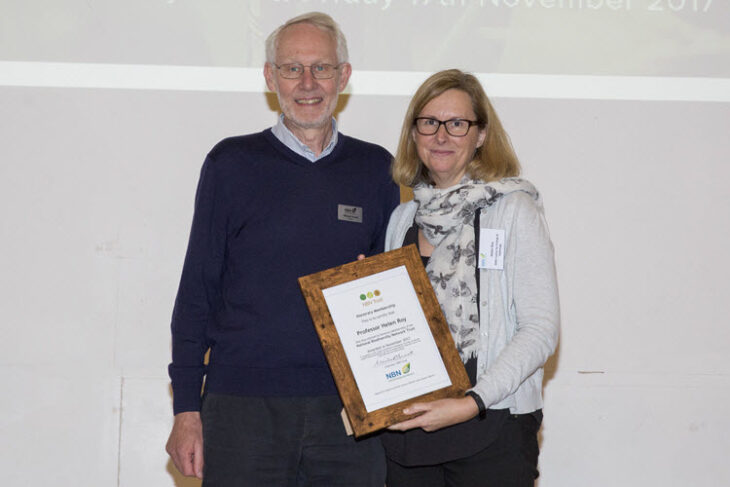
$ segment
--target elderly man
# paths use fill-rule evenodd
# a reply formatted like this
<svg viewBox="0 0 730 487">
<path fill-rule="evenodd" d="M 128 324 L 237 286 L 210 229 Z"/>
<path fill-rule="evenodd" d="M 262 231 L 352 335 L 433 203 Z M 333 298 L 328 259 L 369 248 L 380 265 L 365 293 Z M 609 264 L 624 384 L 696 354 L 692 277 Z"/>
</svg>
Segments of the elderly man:
<svg viewBox="0 0 730 487">
<path fill-rule="evenodd" d="M 296 278 L 353 260 L 360 254 L 371 255 L 383 251 L 385 229 L 391 212 L 398 202 L 398 189 L 389 177 L 390 154 L 381 147 L 339 134 L 333 112 L 351 73 L 345 39 L 336 23 L 326 14 L 310 13 L 290 20 L 268 36 L 265 75 L 268 88 L 277 93 L 282 112 L 277 125 L 263 132 L 225 139 L 212 149 L 203 166 L 197 191 L 191 234 L 172 320 L 173 358 L 169 371 L 173 387 L 175 422 L 166 448 L 178 469 L 185 475 L 202 477 L 204 486 L 384 486 L 384 455 L 377 439 L 356 440 L 346 435 L 340 416 L 342 406 Z M 210 349 L 209 363 L 204 366 L 204 355 Z"/>
</svg>

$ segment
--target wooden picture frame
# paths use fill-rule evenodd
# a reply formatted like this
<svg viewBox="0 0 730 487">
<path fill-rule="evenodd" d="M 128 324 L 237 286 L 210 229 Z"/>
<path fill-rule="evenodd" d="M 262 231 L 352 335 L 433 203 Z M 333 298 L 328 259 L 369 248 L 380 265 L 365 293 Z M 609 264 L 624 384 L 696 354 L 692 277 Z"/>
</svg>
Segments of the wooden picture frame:
<svg viewBox="0 0 730 487">
<path fill-rule="evenodd" d="M 449 397 L 462 397 L 471 385 L 438 302 L 415 245 L 411 245 L 299 278 L 302 291 L 349 420 L 356 437 L 368 434 L 412 417 L 404 414 L 403 409 L 411 403 L 429 401 Z M 449 378 L 452 385 L 368 412 L 359 389 L 349 361 L 323 293 L 325 289 L 396 268 L 405 266 Z"/>
</svg>

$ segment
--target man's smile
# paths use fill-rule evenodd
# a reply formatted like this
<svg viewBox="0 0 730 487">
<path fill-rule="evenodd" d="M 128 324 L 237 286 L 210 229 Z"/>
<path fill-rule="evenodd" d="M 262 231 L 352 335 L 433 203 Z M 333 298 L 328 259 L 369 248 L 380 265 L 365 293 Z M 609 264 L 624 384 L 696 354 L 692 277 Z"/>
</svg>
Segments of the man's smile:
<svg viewBox="0 0 730 487">
<path fill-rule="evenodd" d="M 322 102 L 323 98 L 321 97 L 316 97 L 314 98 L 299 98 L 295 99 L 296 103 L 302 105 L 313 105 Z"/>
</svg>

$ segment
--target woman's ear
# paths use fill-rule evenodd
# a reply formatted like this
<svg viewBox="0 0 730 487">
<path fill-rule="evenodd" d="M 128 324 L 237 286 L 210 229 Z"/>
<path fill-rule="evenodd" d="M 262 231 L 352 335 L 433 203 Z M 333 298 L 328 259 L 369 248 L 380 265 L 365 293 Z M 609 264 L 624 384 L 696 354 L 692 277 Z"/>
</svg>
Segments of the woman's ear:
<svg viewBox="0 0 730 487">
<path fill-rule="evenodd" d="M 483 145 L 486 139 L 487 134 L 488 126 L 485 126 L 485 127 L 479 130 L 479 133 L 476 147 L 479 148 Z"/>
</svg>

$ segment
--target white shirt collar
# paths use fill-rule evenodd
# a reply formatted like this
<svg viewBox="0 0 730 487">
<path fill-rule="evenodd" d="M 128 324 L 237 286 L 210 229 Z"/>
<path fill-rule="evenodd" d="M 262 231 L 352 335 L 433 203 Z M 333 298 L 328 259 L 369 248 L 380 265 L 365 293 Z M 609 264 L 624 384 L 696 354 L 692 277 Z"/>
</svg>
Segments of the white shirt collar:
<svg viewBox="0 0 730 487">
<path fill-rule="evenodd" d="M 314 162 L 330 154 L 333 150 L 337 143 L 338 139 L 337 123 L 333 116 L 332 121 L 332 135 L 328 144 L 318 156 L 305 144 L 300 141 L 286 126 L 283 121 L 284 115 L 280 114 L 277 124 L 271 129 L 274 136 L 287 147 L 296 153 L 312 162 Z"/>
</svg>

